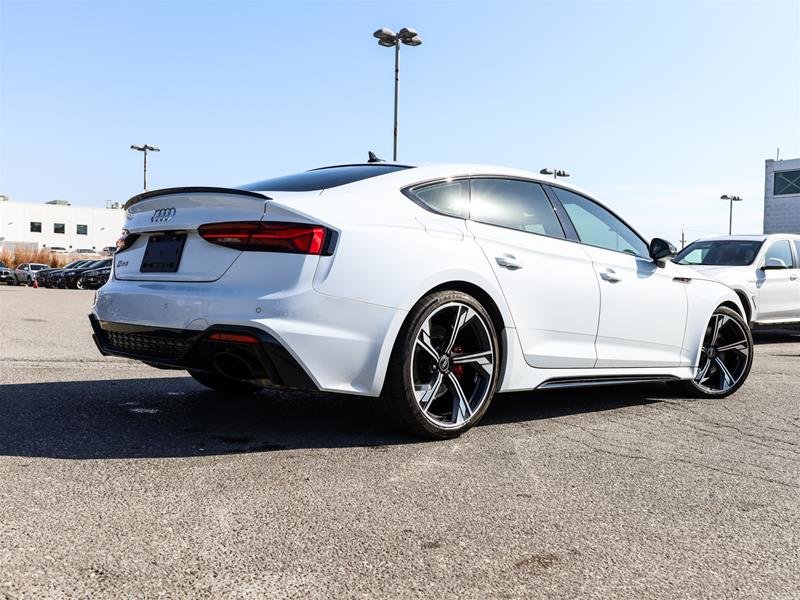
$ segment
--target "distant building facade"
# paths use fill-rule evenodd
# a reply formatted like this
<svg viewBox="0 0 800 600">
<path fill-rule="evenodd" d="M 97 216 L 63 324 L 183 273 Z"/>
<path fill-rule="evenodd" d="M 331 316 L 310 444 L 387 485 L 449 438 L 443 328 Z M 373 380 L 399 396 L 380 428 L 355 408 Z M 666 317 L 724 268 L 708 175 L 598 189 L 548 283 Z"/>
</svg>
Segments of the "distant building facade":
<svg viewBox="0 0 800 600">
<path fill-rule="evenodd" d="M 12 247 L 20 245 L 34 249 L 45 248 L 63 248 L 68 252 L 80 249 L 89 249 L 99 251 L 108 246 L 113 246 L 120 235 L 125 219 L 125 212 L 118 204 L 114 204 L 115 208 L 101 208 L 72 206 L 67 201 L 57 200 L 42 204 L 9 201 L 0 195 L 0 246 Z"/>
<path fill-rule="evenodd" d="M 787 233 L 800 234 L 800 159 L 792 159 L 790 160 L 766 160 L 765 177 L 764 227 L 764 234 L 779 233 Z"/>
</svg>

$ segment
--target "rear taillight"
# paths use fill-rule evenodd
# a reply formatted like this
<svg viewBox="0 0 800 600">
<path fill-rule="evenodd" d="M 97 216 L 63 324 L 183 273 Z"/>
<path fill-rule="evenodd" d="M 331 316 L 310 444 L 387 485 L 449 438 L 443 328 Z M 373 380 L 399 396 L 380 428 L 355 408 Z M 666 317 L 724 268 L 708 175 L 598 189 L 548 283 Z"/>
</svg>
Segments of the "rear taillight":
<svg viewBox="0 0 800 600">
<path fill-rule="evenodd" d="M 272 222 L 227 222 L 201 225 L 198 229 L 199 235 L 208 242 L 240 250 L 293 253 L 317 255 L 330 254 L 328 230 L 324 226 L 295 223 Z"/>
<path fill-rule="evenodd" d="M 131 234 L 127 229 L 123 229 L 120 238 L 116 242 L 116 252 L 120 252 L 125 250 L 131 247 L 138 238 L 140 234 Z"/>
</svg>

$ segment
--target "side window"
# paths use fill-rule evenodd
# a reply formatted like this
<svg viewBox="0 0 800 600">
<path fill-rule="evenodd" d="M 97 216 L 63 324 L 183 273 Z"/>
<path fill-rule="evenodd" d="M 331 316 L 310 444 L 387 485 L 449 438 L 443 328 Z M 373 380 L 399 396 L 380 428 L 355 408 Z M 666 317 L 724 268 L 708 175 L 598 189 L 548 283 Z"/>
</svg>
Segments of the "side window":
<svg viewBox="0 0 800 600">
<path fill-rule="evenodd" d="M 798 257 L 798 260 L 800 260 L 800 240 L 796 240 L 794 243 L 796 252 L 796 256 Z M 795 268 L 800 267 L 800 265 L 795 264 Z"/>
<path fill-rule="evenodd" d="M 580 238 L 581 242 L 590 245 L 631 254 L 645 258 L 649 257 L 649 250 L 647 244 L 632 230 L 614 215 L 591 200 L 572 192 L 559 188 L 553 187 L 554 192 L 563 205 Z"/>
<path fill-rule="evenodd" d="M 461 218 L 468 218 L 468 205 L 467 184 L 465 180 L 457 180 L 455 181 L 445 181 L 413 188 L 404 192 L 411 198 L 434 212 Z"/>
<path fill-rule="evenodd" d="M 773 258 L 782 260 L 788 268 L 793 268 L 794 262 L 790 242 L 787 240 L 781 240 L 773 243 L 767 251 L 764 258 L 765 262 L 769 259 Z"/>
<path fill-rule="evenodd" d="M 537 183 L 519 180 L 496 178 L 475 178 L 470 181 L 470 219 L 475 221 L 563 239 L 564 233 L 553 208 L 542 187 Z"/>
</svg>

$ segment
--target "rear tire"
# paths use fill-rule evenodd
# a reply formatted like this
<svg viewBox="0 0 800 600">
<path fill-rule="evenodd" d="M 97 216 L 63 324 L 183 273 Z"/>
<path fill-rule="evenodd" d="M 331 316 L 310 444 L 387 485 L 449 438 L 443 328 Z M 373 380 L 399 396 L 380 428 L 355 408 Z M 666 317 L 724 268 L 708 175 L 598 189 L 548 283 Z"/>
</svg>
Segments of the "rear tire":
<svg viewBox="0 0 800 600">
<path fill-rule="evenodd" d="M 493 322 L 484 307 L 473 297 L 458 291 L 441 291 L 425 296 L 412 310 L 395 344 L 389 364 L 381 401 L 391 420 L 413 434 L 433 439 L 457 437 L 477 423 L 489 407 L 497 386 L 500 367 L 500 345 Z"/>
<path fill-rule="evenodd" d="M 719 307 L 712 315 L 704 336 L 697 373 L 694 379 L 675 382 L 672 387 L 686 396 L 696 398 L 723 398 L 735 393 L 744 383 L 751 369 L 753 358 L 753 338 L 748 324 L 739 313 L 726 307 Z"/>
<path fill-rule="evenodd" d="M 241 381 L 206 372 L 189 370 L 188 373 L 199 383 L 217 392 L 230 393 L 239 395 L 248 394 L 253 394 L 264 388 L 244 381 Z"/>
</svg>

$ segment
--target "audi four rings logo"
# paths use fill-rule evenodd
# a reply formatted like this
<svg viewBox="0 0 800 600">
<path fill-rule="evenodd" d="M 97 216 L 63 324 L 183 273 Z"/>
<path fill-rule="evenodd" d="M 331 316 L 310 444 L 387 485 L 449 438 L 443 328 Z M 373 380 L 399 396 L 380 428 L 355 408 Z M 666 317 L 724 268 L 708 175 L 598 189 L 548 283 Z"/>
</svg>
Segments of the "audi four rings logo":
<svg viewBox="0 0 800 600">
<path fill-rule="evenodd" d="M 168 208 L 163 208 L 155 210 L 151 218 L 151 222 L 165 222 L 169 221 L 176 215 L 176 210 L 173 206 Z"/>
</svg>

